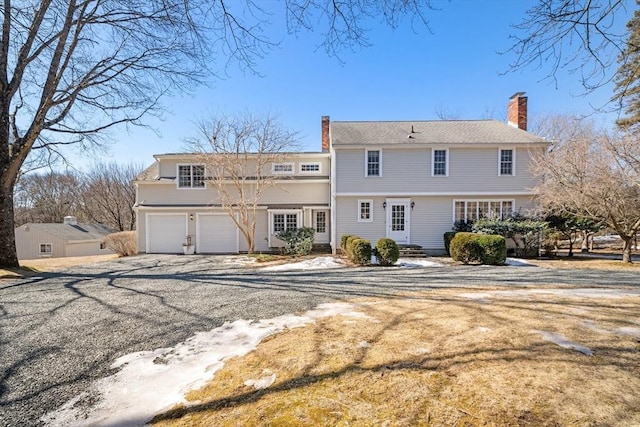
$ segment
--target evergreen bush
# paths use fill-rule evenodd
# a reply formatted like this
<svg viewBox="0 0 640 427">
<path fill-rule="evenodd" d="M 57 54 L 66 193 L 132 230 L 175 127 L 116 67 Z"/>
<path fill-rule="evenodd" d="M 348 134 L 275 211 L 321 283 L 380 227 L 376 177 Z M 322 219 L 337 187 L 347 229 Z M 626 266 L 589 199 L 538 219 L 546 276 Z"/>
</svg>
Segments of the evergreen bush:
<svg viewBox="0 0 640 427">
<path fill-rule="evenodd" d="M 444 233 L 444 241 L 446 253 L 449 257 L 450 255 L 450 245 L 451 241 L 453 238 L 458 232 L 459 231 L 450 231 Z"/>
<path fill-rule="evenodd" d="M 355 263 L 359 265 L 366 265 L 370 263 L 371 259 L 372 250 L 370 241 L 365 239 L 356 238 L 350 241 L 351 248 L 350 249 L 351 257 L 350 255 L 350 260 Z"/>
<path fill-rule="evenodd" d="M 375 249 L 375 253 L 378 261 L 380 265 L 387 266 L 393 265 L 398 260 L 399 256 L 399 249 L 397 243 L 393 239 L 387 238 L 382 238 L 377 241 Z"/>
<path fill-rule="evenodd" d="M 297 256 L 301 256 L 310 254 L 313 247 L 315 232 L 314 228 L 310 227 L 301 227 L 303 228 L 291 229 L 277 233 L 276 237 L 284 242 L 284 252 L 287 254 Z"/>
<path fill-rule="evenodd" d="M 503 236 L 497 235 L 478 235 L 477 241 L 482 250 L 482 263 L 490 265 L 502 265 L 505 263 L 507 255 L 506 240 Z"/>
<path fill-rule="evenodd" d="M 466 264 L 473 263 L 483 263 L 483 250 L 481 246 L 478 242 L 478 234 L 467 232 L 458 232 L 451 241 L 450 248 L 451 256 L 453 260 Z"/>
</svg>

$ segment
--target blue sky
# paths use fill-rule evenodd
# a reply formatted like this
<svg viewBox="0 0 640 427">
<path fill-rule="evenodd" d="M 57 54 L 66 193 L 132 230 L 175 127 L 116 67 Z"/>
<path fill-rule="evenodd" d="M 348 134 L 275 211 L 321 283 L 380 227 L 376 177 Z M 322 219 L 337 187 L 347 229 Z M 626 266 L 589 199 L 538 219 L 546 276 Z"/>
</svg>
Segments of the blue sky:
<svg viewBox="0 0 640 427">
<path fill-rule="evenodd" d="M 213 112 L 246 112 L 277 114 L 282 125 L 300 133 L 302 148 L 306 151 L 320 150 L 320 116 L 328 115 L 334 120 L 421 120 L 438 119 L 438 111 L 463 119 L 505 118 L 508 98 L 516 92 L 525 91 L 529 98 L 529 116 L 563 112 L 585 114 L 593 112 L 591 105 L 602 106 L 611 96 L 611 85 L 586 96 L 577 77 L 562 71 L 557 82 L 543 79 L 550 70 L 546 67 L 506 73 L 514 59 L 512 54 L 499 54 L 511 46 L 512 25 L 518 23 L 535 0 L 454 0 L 440 3 L 441 10 L 430 12 L 431 32 L 422 27 L 412 27 L 408 21 L 395 30 L 373 22 L 368 36 L 372 46 L 354 51 L 343 51 L 339 60 L 316 48 L 322 39 L 320 31 L 285 37 L 282 17 L 277 17 L 272 26 L 274 34 L 282 34 L 282 44 L 257 62 L 258 75 L 231 68 L 225 80 L 214 80 L 210 86 L 197 89 L 193 95 L 164 99 L 168 110 L 162 121 L 151 117 L 147 121 L 159 134 L 147 129 L 120 130 L 112 134 L 113 142 L 103 160 L 151 164 L 153 154 L 185 151 L 184 139 L 196 134 L 195 121 Z M 71 156 L 74 165 L 82 168 L 94 160 L 75 153 Z M 622 29 L 632 13 L 632 8 L 619 24 Z"/>
</svg>

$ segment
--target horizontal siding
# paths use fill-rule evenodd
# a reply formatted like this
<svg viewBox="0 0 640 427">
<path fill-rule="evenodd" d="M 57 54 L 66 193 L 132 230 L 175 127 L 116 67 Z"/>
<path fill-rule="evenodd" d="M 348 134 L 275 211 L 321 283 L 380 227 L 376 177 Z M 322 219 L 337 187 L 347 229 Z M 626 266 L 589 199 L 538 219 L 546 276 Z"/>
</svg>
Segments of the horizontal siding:
<svg viewBox="0 0 640 427">
<path fill-rule="evenodd" d="M 498 146 L 449 148 L 449 168 L 447 177 L 431 177 L 431 147 L 402 149 L 382 148 L 382 177 L 364 177 L 365 149 L 337 149 L 335 154 L 336 170 L 336 192 L 341 193 L 367 192 L 372 193 L 388 192 L 392 193 L 425 192 L 521 192 L 532 188 L 536 182 L 530 172 L 530 151 L 523 147 L 516 148 L 516 176 L 498 176 Z"/>
<path fill-rule="evenodd" d="M 138 201 L 143 204 L 160 204 L 191 205 L 214 204 L 219 203 L 216 190 L 210 187 L 203 189 L 178 189 L 175 183 L 159 184 L 149 184 L 139 183 L 138 188 Z M 261 197 L 260 203 L 265 205 L 274 204 L 328 204 L 330 200 L 330 187 L 328 181 L 316 183 L 283 183 L 265 190 Z"/>
<path fill-rule="evenodd" d="M 410 243 L 421 245 L 425 249 L 431 251 L 439 251 L 444 250 L 443 234 L 452 230 L 454 214 L 454 200 L 464 200 L 466 197 L 436 196 L 411 197 L 411 201 L 415 202 L 414 208 L 410 212 Z M 358 200 L 367 198 L 349 197 L 337 197 L 336 202 L 336 210 L 337 214 L 335 227 L 336 231 L 337 242 L 339 246 L 340 237 L 345 234 L 353 234 L 369 240 L 374 244 L 379 239 L 386 236 L 386 212 L 383 207 L 384 197 L 373 197 L 373 222 L 368 223 L 358 222 Z M 526 214 L 536 207 L 535 201 L 526 196 L 498 196 L 481 198 L 473 197 L 467 197 L 474 200 L 515 200 L 515 211 Z"/>
<path fill-rule="evenodd" d="M 287 174 L 287 176 L 328 176 L 330 173 L 330 159 L 325 155 L 320 156 L 287 157 L 282 160 L 283 163 L 294 163 L 293 168 L 293 174 Z M 191 161 L 184 159 L 160 159 L 159 170 L 160 177 L 177 177 L 177 165 L 196 164 L 204 163 L 195 156 Z M 320 163 L 320 171 L 317 173 L 302 173 L 300 170 L 300 163 Z M 251 175 L 255 175 L 256 162 L 250 160 L 245 170 Z M 271 174 L 271 164 L 265 165 L 264 174 Z"/>
</svg>

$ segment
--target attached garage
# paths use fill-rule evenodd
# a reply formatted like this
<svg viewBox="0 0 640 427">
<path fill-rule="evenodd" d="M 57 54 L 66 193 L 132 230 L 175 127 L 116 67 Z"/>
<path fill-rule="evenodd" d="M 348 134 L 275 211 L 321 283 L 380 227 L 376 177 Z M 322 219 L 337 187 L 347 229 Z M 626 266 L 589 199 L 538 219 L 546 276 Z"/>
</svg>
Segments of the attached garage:
<svg viewBox="0 0 640 427">
<path fill-rule="evenodd" d="M 179 214 L 154 214 L 148 213 L 146 219 L 146 234 L 147 238 L 146 245 L 146 253 L 182 253 L 183 249 L 182 245 L 185 243 L 188 233 L 187 228 L 187 215 L 183 213 Z"/>
<path fill-rule="evenodd" d="M 236 253 L 239 251 L 238 240 L 238 230 L 235 224 L 229 215 L 224 212 L 219 214 L 198 214 L 196 218 L 196 252 L 201 253 Z"/>
</svg>

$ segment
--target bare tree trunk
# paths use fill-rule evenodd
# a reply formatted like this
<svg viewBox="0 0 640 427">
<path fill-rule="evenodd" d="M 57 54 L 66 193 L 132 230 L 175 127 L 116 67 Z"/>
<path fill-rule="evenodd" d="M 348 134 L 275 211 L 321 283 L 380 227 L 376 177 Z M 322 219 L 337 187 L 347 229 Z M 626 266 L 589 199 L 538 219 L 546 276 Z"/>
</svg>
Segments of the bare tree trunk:
<svg viewBox="0 0 640 427">
<path fill-rule="evenodd" d="M 16 251 L 14 226 L 13 186 L 3 182 L 0 188 L 0 268 L 7 267 L 18 267 L 19 265 Z"/>
<path fill-rule="evenodd" d="M 632 263 L 631 254 L 631 250 L 633 242 L 633 237 L 631 236 L 627 236 L 623 237 L 621 236 L 623 239 L 624 243 L 623 250 L 623 254 L 622 261 L 626 263 Z"/>
<path fill-rule="evenodd" d="M 581 251 L 582 252 L 584 253 L 589 252 L 589 233 L 586 231 L 582 231 L 581 234 L 582 234 Z"/>
</svg>

